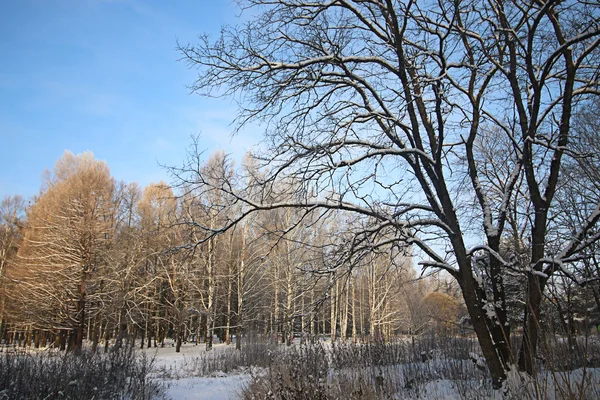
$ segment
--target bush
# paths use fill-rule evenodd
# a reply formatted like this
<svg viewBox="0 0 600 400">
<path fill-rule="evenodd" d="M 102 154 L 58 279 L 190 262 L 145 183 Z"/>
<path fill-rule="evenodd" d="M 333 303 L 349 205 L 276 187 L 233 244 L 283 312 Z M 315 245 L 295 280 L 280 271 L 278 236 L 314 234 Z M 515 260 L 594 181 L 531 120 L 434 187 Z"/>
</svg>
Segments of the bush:
<svg viewBox="0 0 600 400">
<path fill-rule="evenodd" d="M 330 349 L 319 343 L 312 346 L 293 347 L 281 350 L 274 358 L 274 362 L 263 372 L 254 372 L 251 381 L 242 394 L 244 399 L 380 399 L 397 398 L 399 394 L 405 397 L 420 397 L 428 393 L 428 383 L 441 379 L 456 380 L 462 379 L 460 390 L 464 392 L 469 391 L 465 383 L 475 379 L 476 384 L 486 377 L 486 372 L 481 370 L 469 358 L 476 346 L 471 339 L 449 339 L 439 340 L 434 337 L 415 340 L 402 340 L 390 343 L 342 344 L 333 344 Z"/>
<path fill-rule="evenodd" d="M 428 336 L 389 343 L 343 344 L 333 343 L 330 348 L 320 343 L 312 346 L 271 349 L 272 363 L 262 370 L 251 370 L 251 381 L 243 391 L 242 398 L 247 400 L 266 399 L 378 399 L 401 398 L 502 398 L 501 394 L 494 391 L 487 368 L 480 354 L 479 347 L 474 339 Z M 516 372 L 508 381 L 504 398 L 516 398 L 531 399 L 542 398 L 571 399 L 600 398 L 600 375 L 585 368 L 558 374 L 555 369 L 547 368 L 534 378 Z M 597 354 L 589 339 L 584 354 L 591 356 Z M 553 357 L 564 356 L 564 346 L 557 346 Z M 592 364 L 588 359 L 588 367 Z"/>
<path fill-rule="evenodd" d="M 153 362 L 144 355 L 137 356 L 132 349 L 124 349 L 106 354 L 101 354 L 83 351 L 78 354 L 69 353 L 63 354 L 53 352 L 35 353 L 3 353 L 0 359 L 0 399 L 148 399 L 163 398 L 163 390 L 160 384 L 147 378 Z"/>
</svg>

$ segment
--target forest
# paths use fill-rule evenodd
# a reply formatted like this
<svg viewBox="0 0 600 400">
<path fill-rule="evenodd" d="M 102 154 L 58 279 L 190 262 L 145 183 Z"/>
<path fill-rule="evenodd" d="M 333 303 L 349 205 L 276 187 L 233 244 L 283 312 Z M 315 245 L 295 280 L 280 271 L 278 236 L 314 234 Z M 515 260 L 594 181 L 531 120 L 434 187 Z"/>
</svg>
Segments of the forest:
<svg viewBox="0 0 600 400">
<path fill-rule="evenodd" d="M 207 155 L 200 136 L 194 136 L 182 163 L 165 167 L 172 179 L 147 186 L 114 181 L 107 165 L 90 154 L 65 153 L 45 176 L 39 195 L 27 202 L 15 194 L 2 202 L 1 334 L 5 343 L 21 346 L 49 346 L 77 353 L 88 342 L 95 353 L 99 347 L 160 347 L 171 338 L 178 352 L 184 342 L 202 343 L 209 351 L 218 340 L 239 348 L 255 343 L 300 344 L 332 343 L 333 360 L 337 345 L 356 344 L 359 352 L 375 344 L 398 365 L 397 339 L 420 340 L 428 335 L 477 344 L 477 351 L 464 353 L 486 372 L 493 389 L 506 390 L 515 376 L 535 378 L 550 368 L 550 358 L 563 369 L 575 371 L 600 365 L 595 345 L 600 327 L 600 99 L 600 5 L 586 1 L 369 1 L 242 0 L 240 24 L 223 26 L 217 37 L 202 33 L 194 43 L 176 43 L 180 58 L 196 75 L 189 88 L 195 95 L 232 100 L 238 111 L 231 118 L 235 136 L 251 125 L 260 127 L 264 141 L 238 161 L 224 150 Z M 258 375 L 253 388 L 285 397 L 298 388 Z M 334 363 L 311 347 L 297 359 Z M 381 370 L 370 378 L 376 389 Z M 325 393 L 325 386 L 317 386 L 314 393 Z M 421 363 L 434 357 L 425 351 Z M 577 362 L 561 363 L 573 354 Z"/>
<path fill-rule="evenodd" d="M 258 336 L 263 339 L 291 343 L 294 336 L 311 341 L 322 335 L 338 339 L 383 340 L 399 334 L 420 334 L 429 329 L 458 333 L 460 320 L 465 314 L 455 285 L 449 280 L 420 277 L 412 265 L 409 247 L 394 245 L 365 257 L 350 269 L 336 270 L 339 254 L 353 227 L 365 222 L 340 213 L 325 219 L 309 219 L 289 230 L 289 225 L 300 211 L 289 208 L 262 212 L 222 234 L 200 242 L 201 229 L 194 225 L 217 226 L 239 212 L 225 205 L 218 193 L 210 191 L 197 196 L 191 190 L 176 190 L 162 182 L 141 188 L 135 183 L 116 182 L 111 176 L 108 166 L 88 152 L 76 155 L 67 151 L 57 162 L 51 173 L 46 172 L 43 190 L 27 205 L 19 195 L 6 197 L 2 203 L 2 336 L 4 343 L 36 347 L 52 345 L 67 351 L 79 351 L 84 340 L 107 349 L 111 340 L 118 346 L 138 340 L 138 347 L 164 346 L 165 337 L 174 339 L 179 347 L 183 341 L 203 342 L 210 349 L 213 337 L 228 344 L 237 336 Z M 223 152 L 216 152 L 202 168 L 231 176 L 237 172 Z M 192 213 L 194 224 L 189 223 Z"/>
</svg>

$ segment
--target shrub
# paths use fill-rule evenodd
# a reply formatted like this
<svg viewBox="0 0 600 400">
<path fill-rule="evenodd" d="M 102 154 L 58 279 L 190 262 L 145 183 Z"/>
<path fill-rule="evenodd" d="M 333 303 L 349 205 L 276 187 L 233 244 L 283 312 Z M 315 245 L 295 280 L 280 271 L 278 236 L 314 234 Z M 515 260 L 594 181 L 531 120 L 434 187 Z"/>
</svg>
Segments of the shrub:
<svg viewBox="0 0 600 400">
<path fill-rule="evenodd" d="M 333 343 L 330 348 L 320 343 L 310 346 L 271 349 L 272 363 L 262 370 L 252 370 L 250 383 L 243 389 L 242 398 L 247 400 L 266 399 L 341 399 L 438 398 L 501 398 L 502 394 L 494 392 L 487 368 L 482 360 L 477 343 L 474 339 L 428 336 L 389 343 L 343 344 Z M 546 368 L 535 379 L 517 372 L 509 379 L 504 398 L 534 399 L 539 398 L 572 399 L 600 398 L 600 376 L 584 368 L 565 372 L 556 372 L 556 368 Z M 589 340 L 584 354 L 590 356 L 597 353 Z M 557 345 L 553 358 L 564 355 L 565 348 Z M 550 360 L 550 354 L 545 354 L 545 358 Z M 580 362 L 591 364 L 583 358 Z"/>
<path fill-rule="evenodd" d="M 93 353 L 85 350 L 77 354 L 70 353 L 62 354 L 53 352 L 35 353 L 3 353 L 0 359 L 0 399 L 141 399 L 163 398 L 163 389 L 160 384 L 147 378 L 154 361 L 143 355 L 137 356 L 131 348 L 104 354 Z"/>
</svg>

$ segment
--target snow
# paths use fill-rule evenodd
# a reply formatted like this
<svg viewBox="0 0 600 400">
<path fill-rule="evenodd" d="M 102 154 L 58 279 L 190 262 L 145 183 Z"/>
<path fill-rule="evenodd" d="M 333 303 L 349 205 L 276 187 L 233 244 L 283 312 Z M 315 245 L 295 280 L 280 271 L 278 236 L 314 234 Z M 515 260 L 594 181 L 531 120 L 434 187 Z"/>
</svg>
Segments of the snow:
<svg viewBox="0 0 600 400">
<path fill-rule="evenodd" d="M 479 369 L 484 370 L 488 367 L 487 366 L 484 358 L 475 353 L 471 352 L 470 351 L 469 356 L 473 362 L 475 362 L 476 365 Z"/>
<path fill-rule="evenodd" d="M 535 270 L 534 270 L 531 272 L 535 275 L 537 275 L 543 278 L 547 279 L 550 277 L 547 274 L 541 271 Z"/>
<path fill-rule="evenodd" d="M 441 399 L 449 399 L 464 398 L 465 395 L 484 399 L 502 400 L 506 398 L 527 398 L 541 390 L 544 397 L 550 399 L 558 399 L 562 390 L 556 387 L 567 387 L 585 380 L 586 392 L 593 397 L 599 394 L 600 390 L 594 389 L 600 386 L 600 368 L 591 368 L 557 373 L 541 372 L 537 381 L 515 369 L 508 372 L 508 378 L 501 391 L 493 391 L 488 382 L 479 381 L 475 376 L 457 376 L 456 380 L 444 379 L 438 373 L 444 363 L 436 357 L 427 357 L 424 361 L 418 364 L 427 371 L 432 381 L 418 383 L 419 389 L 415 392 L 402 392 L 402 398 Z M 251 375 L 247 369 L 226 373 L 220 371 L 214 372 L 209 376 L 198 376 L 195 372 L 199 356 L 207 354 L 204 345 L 183 344 L 180 353 L 176 353 L 174 347 L 168 341 L 164 348 L 139 350 L 150 357 L 154 357 L 154 369 L 150 377 L 164 382 L 166 398 L 176 400 L 192 400 L 196 399 L 217 400 L 239 399 L 244 388 L 250 381 Z M 455 362 L 457 371 L 464 370 L 461 363 L 474 363 L 481 370 L 486 370 L 485 359 L 472 351 L 469 355 L 470 360 L 446 360 L 445 362 Z M 233 347 L 222 344 L 216 344 L 210 353 L 217 354 Z M 254 376 L 258 370 L 253 370 Z"/>
<path fill-rule="evenodd" d="M 496 311 L 495 310 L 494 303 L 490 302 L 486 302 L 483 307 L 483 308 L 486 313 L 488 319 L 491 320 L 495 320 L 497 317 Z"/>
<path fill-rule="evenodd" d="M 165 347 L 138 350 L 154 360 L 152 377 L 163 381 L 166 388 L 165 393 L 168 399 L 177 400 L 192 400 L 196 399 L 215 400 L 226 400 L 239 398 L 243 387 L 249 382 L 250 374 L 241 372 L 225 374 L 219 371 L 214 373 L 207 377 L 194 376 L 194 364 L 200 355 L 206 352 L 205 345 L 183 344 L 180 353 L 176 352 L 172 342 L 166 340 Z M 235 345 L 216 344 L 211 352 L 218 353 Z"/>
<path fill-rule="evenodd" d="M 456 391 L 454 382 L 446 379 L 437 380 L 427 383 L 423 391 L 425 396 L 424 398 L 427 398 L 439 400 L 452 400 L 456 399 L 460 397 Z"/>
<path fill-rule="evenodd" d="M 239 398 L 243 387 L 248 381 L 249 375 L 227 375 L 222 377 L 193 377 L 167 381 L 165 382 L 168 386 L 166 393 L 169 399 L 178 400 L 194 400 L 198 399 L 217 400 L 227 400 Z"/>
</svg>

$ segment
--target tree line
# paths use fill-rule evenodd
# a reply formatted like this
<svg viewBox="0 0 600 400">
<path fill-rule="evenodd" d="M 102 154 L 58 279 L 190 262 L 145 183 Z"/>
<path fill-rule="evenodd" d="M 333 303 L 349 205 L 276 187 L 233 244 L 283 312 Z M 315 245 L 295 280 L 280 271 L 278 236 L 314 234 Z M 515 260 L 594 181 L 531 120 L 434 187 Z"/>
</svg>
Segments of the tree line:
<svg viewBox="0 0 600 400">
<path fill-rule="evenodd" d="M 207 238 L 203 236 L 205 227 L 218 227 L 240 211 L 238 205 L 218 196 L 222 194 L 206 187 L 191 188 L 185 181 L 175 188 L 162 182 L 141 188 L 135 183 L 116 182 L 107 165 L 88 152 L 76 155 L 67 151 L 57 162 L 52 173 L 46 172 L 41 193 L 26 205 L 21 196 L 7 196 L 1 205 L 1 309 L 0 338 L 8 344 L 39 347 L 51 346 L 68 351 L 79 351 L 87 341 L 95 352 L 100 347 L 134 345 L 137 339 L 139 348 L 163 346 L 168 337 L 175 341 L 177 352 L 184 341 L 203 343 L 210 349 L 214 338 L 241 346 L 240 337 L 291 343 L 295 336 L 302 341 L 315 341 L 318 335 L 345 340 L 384 340 L 400 333 L 413 334 L 430 330 L 453 331 L 464 311 L 453 285 L 442 280 L 418 279 L 407 248 L 387 248 L 354 261 L 352 270 L 335 268 L 350 231 L 361 222 L 341 213 L 323 220 L 309 216 L 291 230 L 290 226 L 300 211 L 289 208 L 266 211 L 240 222 L 235 228 Z M 223 152 L 216 152 L 202 167 L 203 174 L 215 174 L 232 179 L 238 172 Z M 272 187 L 270 196 L 278 196 Z"/>
</svg>

